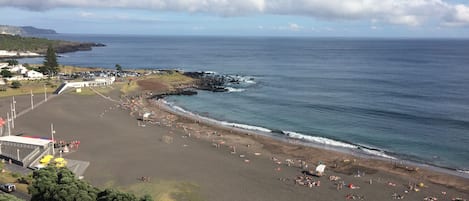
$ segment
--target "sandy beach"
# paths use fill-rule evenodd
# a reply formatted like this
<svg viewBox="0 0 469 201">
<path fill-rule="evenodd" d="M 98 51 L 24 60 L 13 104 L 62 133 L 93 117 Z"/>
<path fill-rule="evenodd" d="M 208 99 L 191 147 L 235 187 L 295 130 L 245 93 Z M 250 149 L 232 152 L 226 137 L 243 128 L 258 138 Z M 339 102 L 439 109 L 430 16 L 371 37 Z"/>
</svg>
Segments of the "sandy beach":
<svg viewBox="0 0 469 201">
<path fill-rule="evenodd" d="M 77 150 L 64 156 L 67 158 L 87 161 L 91 164 L 84 175 L 86 180 L 97 186 L 109 186 L 127 188 L 137 185 L 145 185 L 153 187 L 157 184 L 171 183 L 179 190 L 168 194 L 181 200 L 235 201 L 244 200 L 343 200 L 364 198 L 364 200 L 393 200 L 402 196 L 405 200 L 423 200 L 429 197 L 435 197 L 439 200 L 451 200 L 458 197 L 469 198 L 469 180 L 458 177 L 423 169 L 413 172 L 400 168 L 395 168 L 388 162 L 357 157 L 347 154 L 278 141 L 273 139 L 231 129 L 207 125 L 193 118 L 173 114 L 156 102 L 143 99 L 125 100 L 117 102 L 99 96 L 81 95 L 67 93 L 54 98 L 17 119 L 13 134 L 49 136 L 51 122 L 56 130 L 56 139 L 69 141 L 78 139 L 81 143 Z M 314 167 L 321 162 L 327 165 L 325 176 L 317 177 L 305 175 L 303 171 Z M 141 122 L 137 120 L 144 111 L 152 113 L 150 122 Z M 11 98 L 2 98 L 0 111 L 5 113 Z M 18 108 L 27 108 L 27 97 L 18 98 Z M 119 101 L 120 94 L 116 91 L 105 95 Z M 148 182 L 139 181 L 142 176 L 152 179 Z"/>
</svg>

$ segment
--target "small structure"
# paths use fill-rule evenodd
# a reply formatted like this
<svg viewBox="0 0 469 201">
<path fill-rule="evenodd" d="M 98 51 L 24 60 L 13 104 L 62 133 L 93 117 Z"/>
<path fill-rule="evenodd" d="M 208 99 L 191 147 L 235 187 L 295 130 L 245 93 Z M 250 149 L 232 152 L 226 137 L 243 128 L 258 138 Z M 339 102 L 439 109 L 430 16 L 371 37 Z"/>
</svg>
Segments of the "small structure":
<svg viewBox="0 0 469 201">
<path fill-rule="evenodd" d="M 32 164 L 43 156 L 52 152 L 53 144 L 51 140 L 38 138 L 17 136 L 2 136 L 0 139 L 0 158 L 7 160 L 10 160 L 14 163 L 22 166 L 27 167 Z"/>
<path fill-rule="evenodd" d="M 115 81 L 115 77 L 109 77 L 105 78 L 97 78 L 92 81 L 72 82 L 65 82 L 60 85 L 56 90 L 54 93 L 56 94 L 60 94 L 64 91 L 69 88 L 76 88 L 91 87 L 95 87 L 112 85 Z"/>
<path fill-rule="evenodd" d="M 31 78 L 42 78 L 45 76 L 41 73 L 33 70 L 28 70 L 25 75 L 26 77 Z"/>
<path fill-rule="evenodd" d="M 322 164 L 320 164 L 316 167 L 315 171 L 315 175 L 318 176 L 323 176 L 324 174 L 324 170 L 325 172 L 326 165 Z"/>
<path fill-rule="evenodd" d="M 142 116 L 142 121 L 148 121 L 150 117 L 151 113 L 149 112 L 145 112 Z"/>
</svg>

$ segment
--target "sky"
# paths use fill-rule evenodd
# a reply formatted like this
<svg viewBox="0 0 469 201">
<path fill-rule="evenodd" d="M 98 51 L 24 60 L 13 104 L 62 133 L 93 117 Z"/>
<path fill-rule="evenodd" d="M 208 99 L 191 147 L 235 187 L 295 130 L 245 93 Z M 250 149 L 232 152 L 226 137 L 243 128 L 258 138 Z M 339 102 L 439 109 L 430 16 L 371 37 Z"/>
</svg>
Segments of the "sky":
<svg viewBox="0 0 469 201">
<path fill-rule="evenodd" d="M 311 37 L 384 37 L 439 38 L 469 38 L 469 0 L 0 0 L 0 25 L 30 26 L 53 29 L 60 33 L 113 34 L 156 35 L 206 35 L 229 36 L 288 36 Z"/>
</svg>

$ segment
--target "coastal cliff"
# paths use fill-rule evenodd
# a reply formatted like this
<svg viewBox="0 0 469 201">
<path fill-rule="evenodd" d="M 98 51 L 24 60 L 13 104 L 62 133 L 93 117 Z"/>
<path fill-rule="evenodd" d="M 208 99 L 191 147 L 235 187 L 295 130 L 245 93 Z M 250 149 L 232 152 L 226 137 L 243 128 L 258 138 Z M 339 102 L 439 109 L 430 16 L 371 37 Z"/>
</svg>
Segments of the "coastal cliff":
<svg viewBox="0 0 469 201">
<path fill-rule="evenodd" d="M 46 29 L 38 28 L 30 26 L 16 26 L 4 25 L 0 25 L 0 32 L 1 34 L 16 35 L 20 35 L 24 36 L 27 35 L 46 34 L 56 34 L 58 33 L 54 30 L 50 29 Z"/>
<path fill-rule="evenodd" d="M 8 51 L 10 54 L 0 55 L 0 58 L 18 58 L 25 57 L 26 54 L 20 54 L 25 52 L 36 53 L 35 55 L 40 56 L 46 52 L 49 45 L 55 49 L 57 53 L 63 53 L 79 51 L 87 51 L 92 50 L 93 47 L 100 47 L 105 46 L 104 44 L 91 42 L 80 42 L 57 40 L 51 40 L 43 38 L 33 37 L 24 37 L 17 35 L 0 34 L 0 50 Z M 18 54 L 11 54 L 11 52 L 16 53 Z"/>
</svg>

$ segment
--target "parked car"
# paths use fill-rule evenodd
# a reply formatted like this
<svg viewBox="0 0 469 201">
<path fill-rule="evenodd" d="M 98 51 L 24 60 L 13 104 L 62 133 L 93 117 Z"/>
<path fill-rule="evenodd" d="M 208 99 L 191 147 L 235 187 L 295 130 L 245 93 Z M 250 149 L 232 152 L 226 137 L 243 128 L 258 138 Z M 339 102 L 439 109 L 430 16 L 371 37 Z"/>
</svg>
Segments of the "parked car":
<svg viewBox="0 0 469 201">
<path fill-rule="evenodd" d="M 5 183 L 7 184 L 0 184 L 0 189 L 5 192 L 10 193 L 14 191 L 16 191 L 16 187 L 15 185 L 10 183 Z"/>
</svg>

